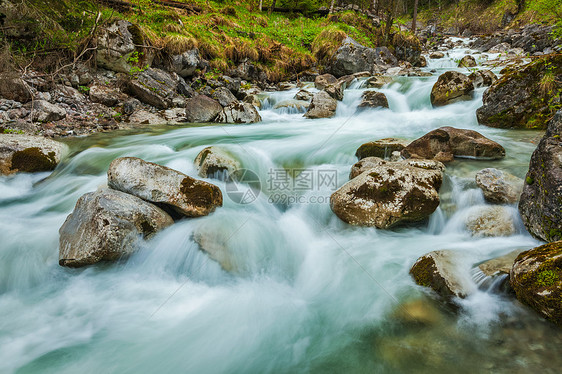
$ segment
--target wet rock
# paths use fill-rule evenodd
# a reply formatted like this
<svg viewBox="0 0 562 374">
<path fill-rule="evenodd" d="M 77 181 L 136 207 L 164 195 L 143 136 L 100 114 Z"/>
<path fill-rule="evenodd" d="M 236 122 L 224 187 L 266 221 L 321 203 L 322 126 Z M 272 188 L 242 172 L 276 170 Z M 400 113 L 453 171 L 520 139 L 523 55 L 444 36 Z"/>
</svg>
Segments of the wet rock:
<svg viewBox="0 0 562 374">
<path fill-rule="evenodd" d="M 365 91 L 362 95 L 362 100 L 358 107 L 359 108 L 389 108 L 388 100 L 385 94 L 380 92 L 372 91 Z"/>
<path fill-rule="evenodd" d="M 362 144 L 357 150 L 355 154 L 358 159 L 360 160 L 367 157 L 378 157 L 382 159 L 388 158 L 395 151 L 401 152 L 408 144 L 405 140 L 394 138 L 385 138 L 374 141 Z"/>
<path fill-rule="evenodd" d="M 474 89 L 474 86 L 471 79 L 467 76 L 461 73 L 454 71 L 448 71 L 440 76 L 432 88 L 430 99 L 433 106 L 443 106 L 458 101 L 471 99 L 471 95 Z"/>
<path fill-rule="evenodd" d="M 489 70 L 478 70 L 478 71 L 471 73 L 469 76 L 473 83 L 475 88 L 477 88 L 485 86 L 491 86 L 497 79 L 496 75 L 491 71 Z"/>
<path fill-rule="evenodd" d="M 178 214 L 189 217 L 196 217 L 208 215 L 218 207 L 222 206 L 222 194 L 219 188 L 212 184 L 192 178 L 178 171 L 133 157 L 116 158 L 111 164 L 108 171 L 108 183 L 109 187 L 141 198 L 164 207 L 169 208 Z"/>
<path fill-rule="evenodd" d="M 466 226 L 473 236 L 482 237 L 491 237 L 510 236 L 515 233 L 515 225 L 512 213 L 509 209 L 503 206 L 484 206 L 480 207 L 476 207 L 471 214 L 467 217 Z"/>
<path fill-rule="evenodd" d="M 18 134 L 0 134 L 0 174 L 11 174 L 17 172 L 34 172 L 51 171 L 58 165 L 64 155 L 68 152 L 68 148 L 65 144 L 39 136 L 24 135 Z"/>
<path fill-rule="evenodd" d="M 174 72 L 183 78 L 187 78 L 193 76 L 196 70 L 200 66 L 201 60 L 199 53 L 199 51 L 196 47 L 181 54 L 171 56 L 170 61 L 170 66 L 169 71 Z"/>
<path fill-rule="evenodd" d="M 60 120 L 66 118 L 66 110 L 57 105 L 49 103 L 48 101 L 42 100 L 37 100 L 32 102 L 31 108 L 32 118 L 33 121 L 42 122 L 51 122 Z"/>
<path fill-rule="evenodd" d="M 0 98 L 16 101 L 22 103 L 26 103 L 32 100 L 32 96 L 31 91 L 27 84 L 19 77 L 17 73 L 2 73 L 0 76 Z"/>
<path fill-rule="evenodd" d="M 315 79 L 314 84 L 315 88 L 319 90 L 323 90 L 328 86 L 336 84 L 338 81 L 336 77 L 331 74 L 321 74 L 323 75 L 318 75 Z"/>
<path fill-rule="evenodd" d="M 450 142 L 450 138 L 449 133 L 440 129 L 436 129 L 413 141 L 406 147 L 401 152 L 404 157 L 407 158 L 427 159 L 436 160 L 442 162 L 448 162 L 452 161 L 454 157 Z"/>
<path fill-rule="evenodd" d="M 485 137 L 479 133 L 473 130 L 461 129 L 450 127 L 442 127 L 438 130 L 446 131 L 450 137 L 449 142 L 454 156 L 462 158 L 470 158 L 486 160 L 493 160 L 505 158 L 505 149 L 497 143 Z"/>
<path fill-rule="evenodd" d="M 119 101 L 119 94 L 111 89 L 107 87 L 101 86 L 91 86 L 89 92 L 89 96 L 91 101 L 97 103 L 110 107 L 117 105 Z"/>
<path fill-rule="evenodd" d="M 418 38 L 414 35 L 408 35 L 401 33 L 395 33 L 393 39 L 394 53 L 397 58 L 402 61 L 406 61 L 414 66 L 420 66 L 421 58 L 422 46 Z"/>
<path fill-rule="evenodd" d="M 262 105 L 261 101 L 260 100 L 257 95 L 250 94 L 252 95 L 248 95 L 244 98 L 243 102 L 249 103 L 251 104 L 258 109 L 261 109 Z"/>
<path fill-rule="evenodd" d="M 437 51 L 436 52 L 432 52 L 429 57 L 432 59 L 440 59 L 444 57 L 445 56 L 444 53 Z"/>
<path fill-rule="evenodd" d="M 505 255 L 485 261 L 477 266 L 486 276 L 496 276 L 502 274 L 509 274 L 516 258 L 523 251 L 519 250 L 515 250 Z"/>
<path fill-rule="evenodd" d="M 130 254 L 137 250 L 142 239 L 147 239 L 164 228 L 173 224 L 172 218 L 165 212 L 159 208 L 137 197 L 118 191 L 107 189 L 103 189 L 96 192 L 84 194 L 78 201 L 73 212 L 69 215 L 60 229 L 59 265 L 70 267 L 80 267 L 93 264 L 102 261 L 113 261 Z"/>
<path fill-rule="evenodd" d="M 367 88 L 381 88 L 385 85 L 391 82 L 392 82 L 392 78 L 387 76 L 374 76 L 369 78 L 365 81 L 364 86 Z"/>
<path fill-rule="evenodd" d="M 223 123 L 255 123 L 261 121 L 261 117 L 254 106 L 252 104 L 246 103 L 235 102 L 223 108 L 223 110 L 217 115 L 216 122 Z"/>
<path fill-rule="evenodd" d="M 221 106 L 225 107 L 229 105 L 234 103 L 238 103 L 238 99 L 233 95 L 231 91 L 224 87 L 220 87 L 216 89 L 212 93 L 211 97 L 217 101 L 218 101 Z"/>
<path fill-rule="evenodd" d="M 558 111 L 548 125 L 547 130 L 531 157 L 530 163 L 519 204 L 519 211 L 523 221 L 529 233 L 535 237 L 548 242 L 562 240 L 562 143 L 561 139 L 562 133 L 562 111 Z"/>
<path fill-rule="evenodd" d="M 341 84 L 333 84 L 325 87 L 324 92 L 328 93 L 331 97 L 339 101 L 342 101 L 344 96 L 344 90 Z"/>
<path fill-rule="evenodd" d="M 221 105 L 215 100 L 203 95 L 200 95 L 187 100 L 186 105 L 186 117 L 188 122 L 197 123 L 213 122 L 222 111 L 223 109 Z"/>
<path fill-rule="evenodd" d="M 562 241 L 549 243 L 522 253 L 516 258 L 510 273 L 510 284 L 515 293 L 518 300 L 528 305 L 544 317 L 560 326 L 562 325 Z"/>
<path fill-rule="evenodd" d="M 430 300 L 424 299 L 418 299 L 411 301 L 402 304 L 396 309 L 392 316 L 395 319 L 403 323 L 410 325 L 418 325 L 429 326 L 436 325 L 443 321 L 443 314 L 432 304 Z"/>
<path fill-rule="evenodd" d="M 145 45 L 142 33 L 138 27 L 127 21 L 119 20 L 101 29 L 97 37 L 97 41 L 96 62 L 98 66 L 117 72 L 124 73 L 129 73 L 133 67 L 132 61 L 139 60 L 135 63 L 143 67 L 152 63 L 153 53 L 148 49 L 137 49 L 137 46 Z"/>
<path fill-rule="evenodd" d="M 396 58 L 386 47 L 370 48 L 363 46 L 348 36 L 342 43 L 332 58 L 332 62 L 329 68 L 331 73 L 335 76 L 339 77 L 365 71 L 372 73 L 385 69 L 391 66 L 396 66 L 398 62 Z"/>
<path fill-rule="evenodd" d="M 358 176 L 369 169 L 382 165 L 388 165 L 392 166 L 396 163 L 401 163 L 399 164 L 424 169 L 430 171 L 434 171 L 437 178 L 441 178 L 436 180 L 436 185 L 440 186 L 442 181 L 442 174 L 445 170 L 445 166 L 440 161 L 431 160 L 405 159 L 407 160 L 400 159 L 395 161 L 391 160 L 387 161 L 377 157 L 365 157 L 352 166 L 349 178 L 352 179 Z"/>
<path fill-rule="evenodd" d="M 296 100 L 311 101 L 313 97 L 313 94 L 308 91 L 304 90 L 300 90 L 295 96 L 294 99 Z"/>
<path fill-rule="evenodd" d="M 334 116 L 336 111 L 337 105 L 337 101 L 324 91 L 320 91 L 314 95 L 308 110 L 304 115 L 304 117 L 312 119 L 317 118 L 330 118 Z"/>
<path fill-rule="evenodd" d="M 558 79 L 549 80 L 548 76 L 557 77 L 562 77 L 562 55 L 553 55 L 537 59 L 520 69 L 510 69 L 498 80 L 487 89 L 483 96 L 483 106 L 477 110 L 477 118 L 480 123 L 487 126 L 499 128 L 534 128 L 545 129 L 548 121 L 554 114 L 557 106 L 552 104 L 560 100 L 560 93 L 562 89 L 562 80 Z"/>
<path fill-rule="evenodd" d="M 439 295 L 445 298 L 457 297 L 464 298 L 472 293 L 473 289 L 473 285 L 464 277 L 458 267 L 459 262 L 458 255 L 455 251 L 445 250 L 440 250 L 431 252 L 419 258 L 411 268 L 410 273 L 418 285 L 431 288 Z"/>
<path fill-rule="evenodd" d="M 136 111 L 131 115 L 129 116 L 128 121 L 131 123 L 143 124 L 156 125 L 168 123 L 165 119 L 158 115 L 150 112 L 146 110 L 141 109 Z"/>
<path fill-rule="evenodd" d="M 179 83 L 177 75 L 173 76 L 163 70 L 150 68 L 139 73 L 130 79 L 126 84 L 126 92 L 140 100 L 142 102 L 160 109 L 166 109 L 172 106 L 174 98 L 178 96 L 176 91 Z"/>
<path fill-rule="evenodd" d="M 195 166 L 198 170 L 199 176 L 206 178 L 217 178 L 227 180 L 228 176 L 240 168 L 241 166 L 239 162 L 226 152 L 220 148 L 213 146 L 204 149 L 198 154 L 194 161 Z"/>
<path fill-rule="evenodd" d="M 369 226 L 385 229 L 401 223 L 421 221 L 435 211 L 439 204 L 439 196 L 437 191 L 441 184 L 443 174 L 439 171 L 423 169 L 400 162 L 390 162 L 381 160 L 380 164 L 369 168 L 358 176 L 352 179 L 331 195 L 330 203 L 332 211 L 342 220 L 352 225 Z"/>
<path fill-rule="evenodd" d="M 500 204 L 512 204 L 518 201 L 523 189 L 523 180 L 513 175 L 494 168 L 486 168 L 477 173 L 475 178 L 477 186 L 482 189 L 485 199 L 491 203 Z"/>
<path fill-rule="evenodd" d="M 468 68 L 469 67 L 473 67 L 477 66 L 477 63 L 474 57 L 470 55 L 466 55 L 459 61 L 458 66 L 460 68 L 464 67 Z"/>
<path fill-rule="evenodd" d="M 298 100 L 287 100 L 279 103 L 274 106 L 273 109 L 279 109 L 283 108 L 294 109 L 300 112 L 306 112 L 306 111 L 310 105 L 310 102 L 306 101 Z"/>
</svg>

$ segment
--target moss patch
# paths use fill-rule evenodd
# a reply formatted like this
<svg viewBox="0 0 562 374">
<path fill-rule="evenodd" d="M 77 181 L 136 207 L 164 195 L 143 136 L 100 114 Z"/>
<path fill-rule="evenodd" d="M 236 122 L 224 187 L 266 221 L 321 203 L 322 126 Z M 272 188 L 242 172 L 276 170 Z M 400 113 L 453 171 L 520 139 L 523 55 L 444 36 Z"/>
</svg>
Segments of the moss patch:
<svg viewBox="0 0 562 374">
<path fill-rule="evenodd" d="M 45 154 L 42 150 L 37 147 L 32 147 L 14 153 L 12 157 L 12 169 L 22 172 L 36 172 L 53 170 L 56 166 L 55 153 L 52 151 Z"/>
</svg>

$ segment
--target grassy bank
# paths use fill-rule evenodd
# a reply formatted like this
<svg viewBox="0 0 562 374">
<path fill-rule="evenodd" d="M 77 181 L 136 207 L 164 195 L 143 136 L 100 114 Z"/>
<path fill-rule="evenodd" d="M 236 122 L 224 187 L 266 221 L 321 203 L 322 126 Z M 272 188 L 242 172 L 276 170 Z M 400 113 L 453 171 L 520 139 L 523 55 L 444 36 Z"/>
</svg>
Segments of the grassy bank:
<svg viewBox="0 0 562 374">
<path fill-rule="evenodd" d="M 315 66 L 323 66 L 347 34 L 366 46 L 374 47 L 386 44 L 383 35 L 384 25 L 375 26 L 372 21 L 362 14 L 350 11 L 335 14 L 328 17 L 309 14 L 260 12 L 252 1 L 179 1 L 194 7 L 186 9 L 168 7 L 149 0 L 132 0 L 133 7 L 107 7 L 93 1 L 45 0 L 24 0 L 16 2 L 5 0 L 2 9 L 11 28 L 24 26 L 29 30 L 24 38 L 5 33 L 1 39 L 5 50 L 9 50 L 12 60 L 21 68 L 34 59 L 37 66 L 52 70 L 61 65 L 57 60 L 91 56 L 89 49 L 96 30 L 116 19 L 126 19 L 138 26 L 148 43 L 161 54 L 178 54 L 194 47 L 198 47 L 202 55 L 218 71 L 226 71 L 247 58 L 264 70 L 272 81 L 286 79 Z"/>
</svg>

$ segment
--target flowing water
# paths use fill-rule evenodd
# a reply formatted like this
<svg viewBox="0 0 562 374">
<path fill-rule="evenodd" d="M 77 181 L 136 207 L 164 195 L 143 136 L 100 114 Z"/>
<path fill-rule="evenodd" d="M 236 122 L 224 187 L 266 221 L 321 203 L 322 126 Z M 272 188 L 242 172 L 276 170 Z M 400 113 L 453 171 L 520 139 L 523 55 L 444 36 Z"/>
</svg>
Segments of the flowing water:
<svg viewBox="0 0 562 374">
<path fill-rule="evenodd" d="M 307 120 L 295 109 L 273 109 L 276 104 L 292 98 L 297 90 L 266 94 L 261 112 L 263 122 L 250 125 L 161 127 L 68 140 L 72 153 L 53 173 L 23 174 L 0 179 L 0 372 L 34 373 L 167 372 L 212 373 L 284 373 L 511 372 L 558 372 L 562 359 L 560 353 L 561 333 L 510 297 L 489 287 L 478 288 L 479 277 L 472 278 L 474 264 L 518 249 L 523 250 L 540 244 L 526 233 L 516 213 L 516 206 L 509 207 L 516 218 L 517 232 L 509 237 L 473 238 L 465 228 L 465 216 L 486 204 L 473 179 L 477 170 L 495 166 L 523 178 L 540 132 L 498 130 L 477 125 L 475 110 L 480 106 L 483 89 L 477 89 L 473 100 L 432 109 L 428 96 L 439 73 L 452 68 L 467 49 L 457 47 L 446 59 L 431 61 L 426 70 L 436 69 L 433 77 L 400 77 L 380 90 L 388 96 L 391 109 L 374 109 L 354 113 L 362 92 L 361 82 L 354 83 L 338 106 L 336 118 Z M 219 144 L 260 177 L 262 190 L 254 202 L 240 205 L 225 194 L 224 206 L 208 217 L 182 220 L 158 234 L 135 254 L 117 263 L 74 269 L 58 266 L 58 230 L 80 196 L 105 184 L 108 164 L 119 156 L 136 156 L 198 177 L 192 161 L 204 147 Z M 426 222 L 389 230 L 355 227 L 342 223 L 331 211 L 327 200 L 334 188 L 346 183 L 356 148 L 366 141 L 392 136 L 411 140 L 444 125 L 476 130 L 506 147 L 507 157 L 500 161 L 457 160 L 447 166 L 440 207 Z M 415 260 L 428 251 L 451 248 L 462 254 L 462 270 L 474 285 L 475 293 L 452 308 L 435 303 L 429 292 L 415 285 L 408 273 Z M 235 272 L 227 272 L 200 250 L 192 235 L 201 229 L 228 249 Z M 401 312 L 411 305 L 422 305 L 429 323 L 413 323 Z M 297 191 L 284 188 L 286 173 L 296 171 L 294 182 L 308 175 L 312 182 Z M 225 192 L 226 183 L 209 179 Z"/>
</svg>

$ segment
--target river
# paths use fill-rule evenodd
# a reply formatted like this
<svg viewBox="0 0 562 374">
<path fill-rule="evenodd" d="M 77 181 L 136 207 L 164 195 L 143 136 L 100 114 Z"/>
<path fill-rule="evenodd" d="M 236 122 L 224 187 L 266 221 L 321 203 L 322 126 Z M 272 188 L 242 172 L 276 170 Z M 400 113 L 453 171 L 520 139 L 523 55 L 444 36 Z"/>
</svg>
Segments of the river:
<svg viewBox="0 0 562 374">
<path fill-rule="evenodd" d="M 432 299 L 431 293 L 416 285 L 407 272 L 418 257 L 435 249 L 460 250 L 467 275 L 477 263 L 511 252 L 540 245 L 523 228 L 515 206 L 509 207 L 516 219 L 516 234 L 507 237 L 475 238 L 464 227 L 464 216 L 486 204 L 473 179 L 477 170 L 493 166 L 524 178 L 540 131 L 511 131 L 478 126 L 475 111 L 481 105 L 484 88 L 477 89 L 472 100 L 433 109 L 428 96 L 440 73 L 454 68 L 467 47 L 458 47 L 442 60 L 430 60 L 427 70 L 438 71 L 431 77 L 399 77 L 379 91 L 386 93 L 391 109 L 372 109 L 356 113 L 362 90 L 360 81 L 347 90 L 334 118 L 307 120 L 297 110 L 273 109 L 276 104 L 292 98 L 297 90 L 267 93 L 260 113 L 264 121 L 253 125 L 203 125 L 165 126 L 65 140 L 71 148 L 71 154 L 53 173 L 21 174 L 0 179 L 0 373 L 136 373 L 175 372 L 200 373 L 472 373 L 476 372 L 525 373 L 534 370 L 557 373 L 562 365 L 562 333 L 507 295 L 476 286 L 473 295 L 459 302 L 455 311 Z M 219 144 L 259 177 L 261 185 L 257 198 L 242 205 L 226 194 L 226 183 L 209 178 L 224 191 L 224 206 L 207 217 L 183 220 L 159 233 L 135 254 L 116 263 L 71 270 L 58 266 L 58 230 L 80 196 L 105 184 L 108 165 L 116 157 L 133 156 L 165 165 L 197 178 L 193 160 L 203 147 Z M 398 137 L 412 140 L 442 125 L 473 129 L 505 146 L 507 157 L 499 162 L 458 159 L 447 165 L 439 207 L 427 222 L 386 230 L 348 226 L 331 213 L 328 200 L 334 188 L 346 183 L 356 148 L 365 142 L 387 137 Z M 200 229 L 228 248 L 235 272 L 227 272 L 200 250 L 192 236 Z M 420 303 L 429 311 L 430 324 L 411 323 L 400 314 L 405 306 Z M 303 184 L 293 191 L 280 182 L 296 183 L 285 174 L 294 171 Z"/>
</svg>

